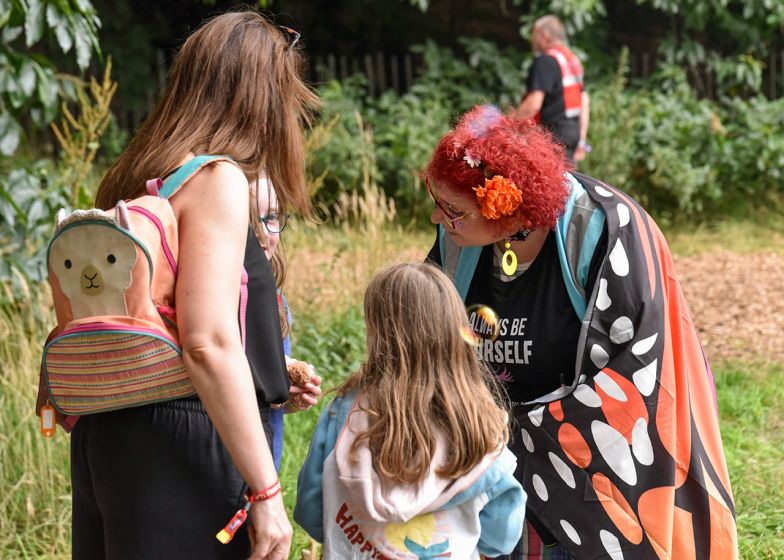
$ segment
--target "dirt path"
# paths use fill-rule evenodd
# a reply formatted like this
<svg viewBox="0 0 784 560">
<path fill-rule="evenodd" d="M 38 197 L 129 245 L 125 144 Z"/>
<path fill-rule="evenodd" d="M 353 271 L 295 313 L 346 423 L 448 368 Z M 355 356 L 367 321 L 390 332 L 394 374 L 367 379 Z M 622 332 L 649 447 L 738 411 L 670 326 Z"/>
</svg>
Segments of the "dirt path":
<svg viewBox="0 0 784 560">
<path fill-rule="evenodd" d="M 710 362 L 739 359 L 784 362 L 784 255 L 772 253 L 741 254 L 718 252 L 686 257 L 675 257 L 676 271 Z"/>
</svg>

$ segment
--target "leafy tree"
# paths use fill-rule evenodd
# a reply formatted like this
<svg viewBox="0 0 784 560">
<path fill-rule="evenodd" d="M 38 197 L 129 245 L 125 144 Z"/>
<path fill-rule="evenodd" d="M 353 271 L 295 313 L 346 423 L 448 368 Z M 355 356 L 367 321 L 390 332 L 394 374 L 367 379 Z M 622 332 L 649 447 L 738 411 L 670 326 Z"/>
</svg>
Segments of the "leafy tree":
<svg viewBox="0 0 784 560">
<path fill-rule="evenodd" d="M 92 52 L 99 50 L 97 32 L 100 22 L 90 0 L 0 0 L 0 155 L 9 156 L 16 152 L 26 127 L 32 130 L 46 127 L 58 114 L 60 93 L 74 90 L 67 78 L 58 75 L 52 61 L 46 55 L 42 44 L 44 39 L 51 38 L 63 53 L 67 54 L 72 52 L 80 69 L 86 69 L 90 61 Z"/>
</svg>

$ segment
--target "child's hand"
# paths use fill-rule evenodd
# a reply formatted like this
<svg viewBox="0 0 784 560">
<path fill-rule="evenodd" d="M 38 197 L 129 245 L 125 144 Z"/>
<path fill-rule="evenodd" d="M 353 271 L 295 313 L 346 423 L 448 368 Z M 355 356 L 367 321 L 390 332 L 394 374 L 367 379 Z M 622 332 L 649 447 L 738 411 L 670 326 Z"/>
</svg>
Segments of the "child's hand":
<svg viewBox="0 0 784 560">
<path fill-rule="evenodd" d="M 321 394 L 321 387 L 322 380 L 320 376 L 316 375 L 314 365 L 300 361 L 292 360 L 288 363 L 290 376 L 292 380 L 292 384 L 290 388 L 290 394 L 286 409 L 286 412 L 295 412 L 307 410 L 316 405 Z"/>
</svg>

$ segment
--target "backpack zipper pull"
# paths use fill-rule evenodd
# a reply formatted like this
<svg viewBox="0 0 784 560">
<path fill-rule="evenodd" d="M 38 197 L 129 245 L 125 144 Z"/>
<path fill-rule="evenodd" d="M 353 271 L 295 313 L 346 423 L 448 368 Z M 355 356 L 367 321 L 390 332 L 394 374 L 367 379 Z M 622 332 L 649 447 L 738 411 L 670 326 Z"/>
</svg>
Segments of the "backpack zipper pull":
<svg viewBox="0 0 784 560">
<path fill-rule="evenodd" d="M 56 427 L 56 413 L 55 409 L 47 399 L 47 403 L 40 409 L 40 430 L 43 437 L 51 438 L 55 435 Z"/>
</svg>

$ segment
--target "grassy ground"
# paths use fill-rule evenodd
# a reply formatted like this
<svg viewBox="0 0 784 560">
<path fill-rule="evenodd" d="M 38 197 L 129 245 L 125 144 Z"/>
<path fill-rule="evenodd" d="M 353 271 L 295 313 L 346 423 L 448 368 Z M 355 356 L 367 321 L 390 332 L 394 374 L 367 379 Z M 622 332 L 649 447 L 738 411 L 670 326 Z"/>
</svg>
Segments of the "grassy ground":
<svg viewBox="0 0 784 560">
<path fill-rule="evenodd" d="M 70 497 L 67 438 L 61 431 L 53 441 L 39 437 L 33 410 L 40 344 L 44 334 L 35 316 L 49 313 L 45 301 L 38 303 L 33 293 L 20 308 L 0 316 L 0 552 L 0 558 L 69 558 Z M 287 293 L 295 313 L 294 356 L 316 363 L 328 387 L 333 387 L 359 364 L 364 350 L 364 329 L 359 304 L 366 282 L 378 267 L 396 260 L 422 260 L 433 241 L 430 233 L 406 233 L 394 227 L 359 226 L 352 228 L 292 228 L 284 234 L 290 261 Z M 784 558 L 784 500 L 780 482 L 784 479 L 784 389 L 779 381 L 784 364 L 737 363 L 714 364 L 723 436 L 736 502 L 742 558 Z M 782 232 L 772 241 L 767 228 L 731 224 L 697 232 L 675 232 L 670 237 L 676 253 L 689 254 L 712 250 L 713 245 L 742 252 L 760 248 L 783 252 Z M 281 476 L 288 506 L 294 503 L 297 470 L 305 456 L 318 410 L 286 417 L 286 443 Z M 297 529 L 292 558 L 299 558 L 299 549 L 308 545 L 307 535 Z"/>
</svg>

